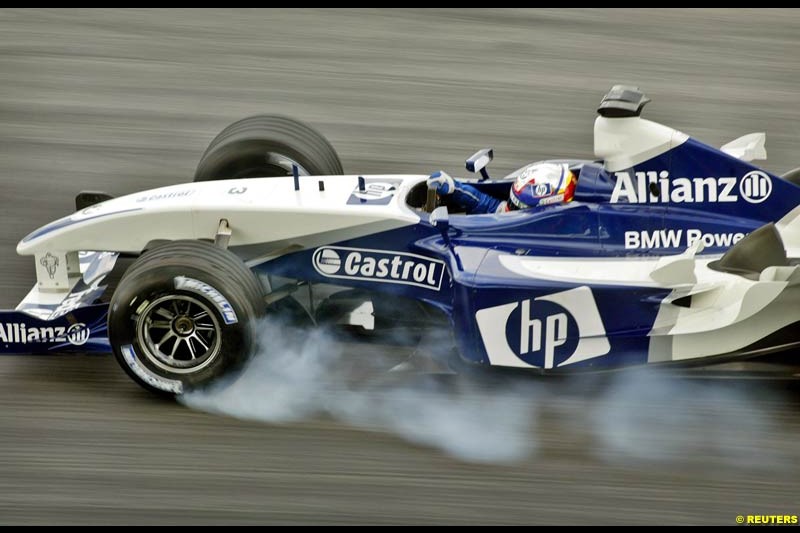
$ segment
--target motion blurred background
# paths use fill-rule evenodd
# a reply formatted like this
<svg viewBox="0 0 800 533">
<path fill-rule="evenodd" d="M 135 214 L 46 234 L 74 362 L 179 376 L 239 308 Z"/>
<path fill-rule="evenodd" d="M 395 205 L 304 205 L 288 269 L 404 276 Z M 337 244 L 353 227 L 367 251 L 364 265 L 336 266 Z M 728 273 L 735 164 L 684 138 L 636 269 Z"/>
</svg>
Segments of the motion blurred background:
<svg viewBox="0 0 800 533">
<path fill-rule="evenodd" d="M 639 85 L 653 100 L 643 114 L 717 146 L 753 130 L 767 132 L 768 168 L 777 174 L 800 165 L 800 13 L 793 10 L 0 10 L 0 274 L 0 305 L 13 308 L 35 282 L 30 259 L 15 256 L 15 243 L 33 228 L 72 211 L 75 192 L 86 188 L 116 195 L 189 180 L 207 143 L 228 123 L 255 113 L 282 113 L 313 124 L 334 144 L 348 173 L 429 173 L 440 168 L 461 176 L 464 158 L 480 147 L 496 147 L 492 173 L 499 176 L 529 161 L 553 157 L 592 157 L 592 125 L 601 96 L 615 83 Z M 443 419 L 467 417 L 454 440 L 469 443 L 497 429 L 482 423 L 512 414 L 512 431 L 505 427 L 486 446 L 504 446 L 507 431 L 529 451 L 511 458 L 470 460 L 420 430 L 397 430 L 424 419 L 434 429 L 425 402 L 392 404 L 404 422 L 354 425 L 320 405 L 299 417 L 240 420 L 154 399 L 123 376 L 111 357 L 0 357 L 0 524 L 290 523 L 613 524 L 732 524 L 739 514 L 798 514 L 800 407 L 795 389 L 759 384 L 617 383 L 599 390 L 539 381 L 506 391 L 452 392 L 452 386 L 431 393 Z M 241 401 L 272 404 L 266 386 Z M 290 392 L 304 395 L 306 383 Z"/>
</svg>

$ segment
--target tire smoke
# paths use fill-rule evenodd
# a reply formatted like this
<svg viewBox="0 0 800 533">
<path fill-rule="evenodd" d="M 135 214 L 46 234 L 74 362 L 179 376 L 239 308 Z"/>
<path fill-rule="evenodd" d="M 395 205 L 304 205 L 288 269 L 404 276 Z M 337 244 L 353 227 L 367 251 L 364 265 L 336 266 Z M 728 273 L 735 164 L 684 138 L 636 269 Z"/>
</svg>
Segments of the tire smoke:
<svg viewBox="0 0 800 533">
<path fill-rule="evenodd" d="M 790 455 L 792 444 L 762 438 L 778 424 L 769 414 L 770 402 L 787 401 L 781 394 L 746 382 L 689 380 L 649 369 L 558 378 L 516 375 L 490 370 L 477 377 L 386 371 L 405 359 L 389 356 L 398 349 L 368 342 L 342 342 L 341 338 L 324 329 L 298 330 L 271 319 L 261 324 L 262 348 L 243 372 L 180 398 L 188 407 L 240 418 L 275 423 L 293 422 L 327 416 L 363 429 L 393 433 L 412 443 L 436 448 L 461 461 L 500 464 L 520 462 L 538 451 L 564 451 L 571 443 L 547 440 L 553 434 L 574 434 L 577 442 L 589 438 L 592 458 L 607 462 L 665 463 L 712 457 L 721 466 L 777 469 Z"/>
<path fill-rule="evenodd" d="M 527 393 L 516 384 L 505 390 L 493 390 L 477 382 L 452 376 L 434 376 L 402 371 L 386 371 L 397 362 L 382 354 L 382 347 L 363 343 L 343 343 L 325 329 L 299 330 L 289 328 L 275 320 L 265 320 L 260 326 L 262 348 L 241 374 L 224 379 L 207 389 L 186 394 L 180 399 L 189 407 L 240 418 L 273 422 L 291 422 L 319 416 L 329 416 L 361 428 L 392 432 L 413 443 L 435 447 L 461 460 L 485 463 L 505 463 L 518 461 L 530 455 L 536 446 L 532 434 L 536 402 L 519 402 L 521 395 Z"/>
</svg>

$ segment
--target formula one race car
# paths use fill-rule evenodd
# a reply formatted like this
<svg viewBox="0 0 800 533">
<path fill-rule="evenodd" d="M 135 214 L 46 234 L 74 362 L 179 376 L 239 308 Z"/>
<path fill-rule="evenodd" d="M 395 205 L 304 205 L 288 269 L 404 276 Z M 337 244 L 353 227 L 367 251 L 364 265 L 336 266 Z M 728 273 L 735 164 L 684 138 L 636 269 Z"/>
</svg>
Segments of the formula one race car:
<svg viewBox="0 0 800 533">
<path fill-rule="evenodd" d="M 763 358 L 800 345 L 800 207 L 800 169 L 781 177 L 752 165 L 751 160 L 765 158 L 764 133 L 749 134 L 717 150 L 671 128 L 639 118 L 648 99 L 636 87 L 616 86 L 603 98 L 594 127 L 595 160 L 562 160 L 579 178 L 573 202 L 497 214 L 467 215 L 448 211 L 445 199 L 431 195 L 423 175 L 344 176 L 336 152 L 320 134 L 305 125 L 283 117 L 257 116 L 232 124 L 215 138 L 200 161 L 194 181 L 113 199 L 98 193 L 79 193 L 76 212 L 32 232 L 19 243 L 17 253 L 34 256 L 38 283 L 14 311 L 0 312 L 0 349 L 5 353 L 112 351 L 129 375 L 143 387 L 176 394 L 206 384 L 242 362 L 256 348 L 258 319 L 275 310 L 378 332 L 401 324 L 410 328 L 437 323 L 450 328 L 463 361 L 555 373 L 582 370 L 602 370 L 648 364 L 705 366 L 766 360 L 781 363 L 786 374 L 796 373 L 791 357 Z M 482 175 L 471 184 L 496 198 L 507 198 L 511 183 L 528 165 L 500 180 L 485 179 L 492 152 L 484 149 L 467 161 L 467 168 Z M 100 284 L 120 254 L 138 257 L 125 274 L 108 303 L 97 303 L 105 287 Z"/>
</svg>

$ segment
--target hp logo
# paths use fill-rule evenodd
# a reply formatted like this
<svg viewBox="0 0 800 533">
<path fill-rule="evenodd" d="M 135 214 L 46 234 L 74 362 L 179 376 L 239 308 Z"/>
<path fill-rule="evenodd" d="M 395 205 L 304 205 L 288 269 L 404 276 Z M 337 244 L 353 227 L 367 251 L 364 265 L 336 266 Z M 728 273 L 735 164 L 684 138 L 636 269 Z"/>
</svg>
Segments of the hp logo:
<svg viewBox="0 0 800 533">
<path fill-rule="evenodd" d="M 576 364 L 610 353 L 610 344 L 591 289 L 587 285 L 571 289 L 524 300 L 500 304 L 478 310 L 475 316 L 486 353 L 492 365 L 515 367 L 533 367 L 549 369 Z M 524 264 L 528 260 L 508 257 L 512 261 Z M 502 261 L 504 265 L 512 264 Z"/>
<path fill-rule="evenodd" d="M 82 323 L 78 323 L 71 325 L 67 331 L 66 337 L 68 342 L 74 345 L 79 346 L 85 344 L 89 339 L 91 332 L 90 328 Z"/>
<path fill-rule="evenodd" d="M 765 173 L 761 171 L 751 171 L 744 175 L 740 182 L 740 194 L 743 199 L 750 203 L 760 203 L 766 200 L 772 192 L 772 185 L 771 178 Z"/>
<path fill-rule="evenodd" d="M 564 307 L 553 302 L 527 299 L 520 302 L 518 307 L 511 313 L 506 325 L 506 338 L 509 346 L 515 346 L 519 358 L 537 367 L 549 369 L 554 368 L 566 360 L 574 353 L 578 341 L 579 329 L 575 319 Z"/>
</svg>

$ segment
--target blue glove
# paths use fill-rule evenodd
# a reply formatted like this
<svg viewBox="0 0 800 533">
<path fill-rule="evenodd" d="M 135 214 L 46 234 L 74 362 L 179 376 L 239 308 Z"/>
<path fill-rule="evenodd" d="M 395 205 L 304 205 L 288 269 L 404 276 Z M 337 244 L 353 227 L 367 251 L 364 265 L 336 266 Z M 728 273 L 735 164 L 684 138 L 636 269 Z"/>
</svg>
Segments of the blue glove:
<svg viewBox="0 0 800 533">
<path fill-rule="evenodd" d="M 455 180 L 445 172 L 440 170 L 431 174 L 427 181 L 427 187 L 430 189 L 435 189 L 438 194 L 443 195 L 450 195 L 455 191 L 456 187 Z"/>
</svg>

